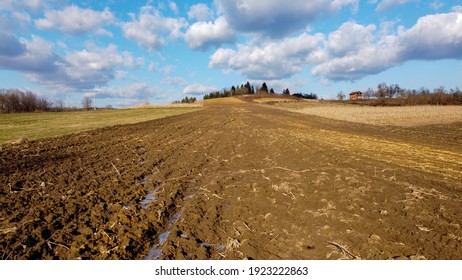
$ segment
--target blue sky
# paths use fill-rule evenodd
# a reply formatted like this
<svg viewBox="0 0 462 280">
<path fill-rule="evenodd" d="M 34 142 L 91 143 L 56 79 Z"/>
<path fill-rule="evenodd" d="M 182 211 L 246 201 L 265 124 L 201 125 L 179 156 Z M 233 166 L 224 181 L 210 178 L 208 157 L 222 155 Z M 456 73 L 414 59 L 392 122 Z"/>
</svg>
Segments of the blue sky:
<svg viewBox="0 0 462 280">
<path fill-rule="evenodd" d="M 251 81 L 255 86 L 265 82 L 279 93 L 286 87 L 292 92 L 315 93 L 324 98 L 334 98 L 339 91 L 347 92 L 375 87 L 382 82 L 389 84 L 397 83 L 404 88 L 462 88 L 462 5 L 460 1 L 422 0 L 313 0 L 266 0 L 152 1 L 108 0 L 104 1 L 38 0 L 0 0 L 0 88 L 18 88 L 31 90 L 52 100 L 63 100 L 67 105 L 78 106 L 85 95 L 96 96 L 98 106 L 122 107 L 145 103 L 167 103 L 181 99 L 186 95 L 200 97 L 207 93 Z"/>
</svg>

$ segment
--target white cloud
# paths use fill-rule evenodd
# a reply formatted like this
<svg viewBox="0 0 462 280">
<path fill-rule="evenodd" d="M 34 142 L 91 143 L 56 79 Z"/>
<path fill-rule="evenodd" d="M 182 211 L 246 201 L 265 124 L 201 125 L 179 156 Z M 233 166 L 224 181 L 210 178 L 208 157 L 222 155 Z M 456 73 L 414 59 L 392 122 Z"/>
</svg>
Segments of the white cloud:
<svg viewBox="0 0 462 280">
<path fill-rule="evenodd" d="M 266 1 L 244 0 L 237 1 L 231 0 L 215 0 L 219 12 L 223 14 L 234 29 L 243 32 L 254 32 L 263 33 L 275 37 L 281 37 L 304 28 L 320 16 L 332 13 L 338 11 L 345 6 L 352 6 L 353 10 L 357 10 L 359 0 L 319 0 L 315 1 L 297 0 L 288 1 L 284 0 L 270 0 Z"/>
<path fill-rule="evenodd" d="M 78 35 L 97 30 L 100 30 L 103 25 L 114 20 L 114 17 L 108 8 L 101 12 L 96 11 L 89 9 L 83 9 L 73 5 L 74 6 L 69 6 L 60 11 L 56 10 L 51 10 L 45 11 L 45 17 L 34 21 L 37 28 L 41 29 L 54 30 L 69 34 Z"/>
<path fill-rule="evenodd" d="M 279 40 L 271 40 L 267 41 L 260 38 L 256 38 L 244 45 L 239 45 L 237 51 L 232 49 L 218 49 L 212 56 L 209 65 L 212 68 L 220 68 L 225 70 L 235 70 L 247 76 L 248 78 L 258 80 L 275 80 L 289 77 L 300 71 L 308 62 L 316 59 L 312 54 L 319 48 L 325 37 L 321 34 L 311 35 L 304 33 L 296 37 Z"/>
<path fill-rule="evenodd" d="M 169 8 L 176 14 L 180 13 L 179 12 L 178 6 L 177 5 L 174 1 L 170 1 L 169 4 Z"/>
<path fill-rule="evenodd" d="M 168 77 L 166 80 L 168 84 L 175 86 L 184 87 L 186 87 L 188 84 L 188 82 L 184 79 L 181 77 Z"/>
<path fill-rule="evenodd" d="M 399 5 L 402 5 L 410 1 L 408 0 L 382 0 L 378 5 L 376 9 L 376 11 L 385 11 L 390 9 L 391 7 Z"/>
<path fill-rule="evenodd" d="M 184 88 L 183 93 L 185 95 L 196 95 L 196 96 L 208 94 L 211 92 L 214 92 L 218 90 L 216 87 L 211 86 L 207 86 L 199 84 L 193 84 Z"/>
<path fill-rule="evenodd" d="M 142 63 L 142 59 L 133 57 L 129 52 L 119 52 L 117 46 L 111 44 L 105 48 L 92 47 L 90 50 L 74 51 L 69 52 L 64 58 L 53 51 L 53 45 L 41 37 L 33 36 L 31 40 L 22 39 L 18 40 L 16 37 L 0 32 L 0 69 L 5 69 L 23 72 L 33 82 L 46 86 L 51 89 L 64 90 L 82 90 L 104 85 L 114 78 L 121 78 L 124 68 L 136 68 Z"/>
<path fill-rule="evenodd" d="M 374 29 L 373 26 L 355 26 L 356 31 L 352 32 L 351 26 L 345 29 L 345 25 L 333 33 L 345 33 L 343 35 L 352 36 L 352 41 L 359 34 L 365 38 L 370 38 L 361 43 L 357 49 L 350 52 L 343 53 L 329 52 L 329 57 L 314 67 L 312 71 L 313 75 L 322 76 L 331 80 L 354 80 L 368 75 L 375 74 L 410 60 L 462 59 L 462 17 L 462 12 L 453 12 L 453 13 L 429 15 L 420 18 L 414 26 L 407 30 L 400 26 L 396 34 L 373 34 Z M 329 35 L 329 40 L 326 44 L 327 46 L 332 45 L 331 39 L 336 38 Z"/>
<path fill-rule="evenodd" d="M 437 0 L 433 2 L 430 5 L 430 7 L 434 9 L 434 10 L 438 10 L 444 6 L 445 4 L 439 0 Z"/>
<path fill-rule="evenodd" d="M 369 75 L 376 74 L 407 61 L 414 60 L 462 59 L 462 12 L 455 8 L 453 13 L 429 15 L 420 18 L 415 25 L 408 29 L 403 27 L 395 28 L 393 22 L 384 22 L 379 28 L 373 24 L 363 25 L 353 22 L 346 22 L 335 31 L 327 35 L 319 34 L 312 35 L 305 33 L 297 36 L 283 39 L 271 40 L 256 36 L 246 44 L 238 45 L 237 49 L 227 48 L 219 48 L 211 57 L 208 67 L 221 69 L 226 72 L 235 71 L 246 76 L 250 79 L 261 80 L 275 80 L 290 77 L 300 72 L 307 66 L 312 66 L 312 74 L 323 79 L 332 80 L 355 80 Z"/>
<path fill-rule="evenodd" d="M 37 36 L 32 36 L 32 40 L 27 40 L 23 39 L 19 40 L 14 36 L 10 34 L 0 32 L 0 68 L 4 69 L 29 72 L 41 72 L 46 73 L 56 71 L 58 67 L 63 61 L 59 56 L 53 53 L 51 44 L 42 38 Z"/>
<path fill-rule="evenodd" d="M 133 100 L 143 100 L 147 98 L 164 94 L 161 89 L 151 86 L 146 83 L 135 83 L 127 86 L 117 87 L 95 87 L 92 91 L 96 92 L 96 98 L 121 98 Z M 94 93 L 88 93 L 87 96 L 93 96 Z"/>
<path fill-rule="evenodd" d="M 404 48 L 403 55 L 405 59 L 423 59 L 428 60 L 452 58 L 462 58 L 462 11 L 456 11 L 451 13 L 443 14 L 428 15 L 420 18 L 414 26 L 407 30 L 400 30 L 399 35 L 401 43 Z"/>
<path fill-rule="evenodd" d="M 135 68 L 140 65 L 138 63 L 129 52 L 119 52 L 116 45 L 111 44 L 106 48 L 96 48 L 92 50 L 75 51 L 69 54 L 66 58 L 68 65 L 66 68 L 67 75 L 75 80 L 84 81 L 95 81 L 96 84 L 104 83 L 113 78 L 114 69 L 118 67 L 122 67 Z"/>
<path fill-rule="evenodd" d="M 32 20 L 30 16 L 27 12 L 21 11 L 16 11 L 12 13 L 12 17 L 15 23 L 21 25 L 26 26 L 32 22 Z"/>
<path fill-rule="evenodd" d="M 225 43 L 233 43 L 236 39 L 236 35 L 234 31 L 230 27 L 228 23 L 224 17 L 220 17 L 214 22 L 198 22 L 192 25 L 187 31 L 185 35 L 185 39 L 189 47 L 194 50 L 199 49 L 207 49 L 212 46 L 219 46 Z"/>
<path fill-rule="evenodd" d="M 376 74 L 400 63 L 399 58 L 400 50 L 396 36 L 382 38 L 377 44 L 367 44 L 360 48 L 357 52 L 338 57 L 332 57 L 325 61 L 315 66 L 312 70 L 313 75 L 318 76 L 322 76 L 330 80 L 355 80 L 369 75 Z"/>
<path fill-rule="evenodd" d="M 213 18 L 214 13 L 213 12 L 206 4 L 198 4 L 191 6 L 191 7 L 188 13 L 188 18 L 192 20 L 205 21 L 209 20 L 209 19 Z"/>
<path fill-rule="evenodd" d="M 151 51 L 162 48 L 170 40 L 178 38 L 182 36 L 182 31 L 180 31 L 188 25 L 183 18 L 175 18 L 163 17 L 158 10 L 151 6 L 142 7 L 138 16 L 131 14 L 131 21 L 129 22 L 122 23 L 122 29 L 125 37 L 135 41 L 142 47 Z"/>
<path fill-rule="evenodd" d="M 54 1 L 46 0 L 2 0 L 0 3 L 0 10 L 11 10 L 9 11 L 16 10 L 19 6 L 21 9 L 25 9 L 33 11 L 38 11 L 39 9 L 47 4 L 47 2 L 52 2 Z"/>
<path fill-rule="evenodd" d="M 374 32 L 377 26 L 370 24 L 372 25 L 365 26 L 352 22 L 346 22 L 337 30 L 333 32 L 328 35 L 327 49 L 335 55 L 340 56 L 356 52 L 361 49 L 363 45 L 368 44 L 374 39 Z"/>
</svg>

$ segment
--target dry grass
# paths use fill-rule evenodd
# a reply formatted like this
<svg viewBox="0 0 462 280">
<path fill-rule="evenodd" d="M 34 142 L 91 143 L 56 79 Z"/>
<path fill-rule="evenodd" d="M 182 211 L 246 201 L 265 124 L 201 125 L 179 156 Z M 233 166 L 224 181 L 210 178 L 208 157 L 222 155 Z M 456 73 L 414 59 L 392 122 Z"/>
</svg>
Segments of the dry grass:
<svg viewBox="0 0 462 280">
<path fill-rule="evenodd" d="M 389 125 L 406 127 L 419 126 L 434 124 L 445 124 L 457 122 L 462 122 L 462 106 L 420 106 L 398 107 L 375 107 L 316 102 L 310 103 L 302 103 L 278 104 L 277 107 L 296 112 L 345 121 L 369 124 L 378 125 Z"/>
</svg>

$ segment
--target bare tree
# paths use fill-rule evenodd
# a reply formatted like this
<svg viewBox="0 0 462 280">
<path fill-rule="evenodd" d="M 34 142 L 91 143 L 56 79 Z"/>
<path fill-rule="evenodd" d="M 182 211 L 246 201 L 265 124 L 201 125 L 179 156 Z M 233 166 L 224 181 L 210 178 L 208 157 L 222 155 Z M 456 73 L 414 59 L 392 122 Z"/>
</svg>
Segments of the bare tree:
<svg viewBox="0 0 462 280">
<path fill-rule="evenodd" d="M 368 88 L 364 93 L 364 95 L 363 95 L 365 99 L 370 99 L 375 96 L 375 93 L 374 89 L 370 88 Z"/>
<path fill-rule="evenodd" d="M 341 91 L 337 94 L 337 98 L 341 101 L 343 101 L 345 98 L 345 93 L 344 95 L 343 91 Z"/>
<path fill-rule="evenodd" d="M 82 101 L 82 105 L 83 107 L 86 111 L 90 111 L 90 110 L 92 106 L 92 102 L 91 97 L 87 96 L 86 95 Z"/>
<path fill-rule="evenodd" d="M 59 99 L 60 100 L 56 100 L 55 103 L 55 107 L 54 105 L 55 111 L 59 112 L 63 112 L 64 110 L 65 105 L 64 101 Z"/>
<path fill-rule="evenodd" d="M 387 97 L 388 87 L 386 84 L 387 83 L 380 83 L 377 88 L 376 95 L 377 98 L 383 98 Z"/>
</svg>

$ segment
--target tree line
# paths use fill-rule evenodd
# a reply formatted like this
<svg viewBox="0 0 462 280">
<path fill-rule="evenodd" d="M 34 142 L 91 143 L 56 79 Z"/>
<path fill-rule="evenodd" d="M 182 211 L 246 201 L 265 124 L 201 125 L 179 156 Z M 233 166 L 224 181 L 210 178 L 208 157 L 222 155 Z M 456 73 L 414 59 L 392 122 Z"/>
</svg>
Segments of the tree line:
<svg viewBox="0 0 462 280">
<path fill-rule="evenodd" d="M 230 89 L 225 88 L 221 91 L 217 91 L 209 93 L 204 96 L 204 100 L 216 98 L 221 98 L 234 96 L 254 94 L 277 94 L 273 88 L 269 88 L 265 81 L 260 87 L 254 88 L 256 87 L 248 82 L 239 86 L 231 86 Z M 313 93 L 307 94 L 300 93 L 296 93 L 291 96 L 307 99 L 318 99 L 317 95 Z M 290 91 L 288 88 L 283 90 L 282 95 L 291 95 Z"/>
<path fill-rule="evenodd" d="M 189 97 L 187 96 L 181 100 L 174 101 L 173 104 L 191 104 L 196 102 L 197 100 L 197 98 L 195 97 Z"/>
<path fill-rule="evenodd" d="M 17 89 L 0 89 L 0 113 L 10 113 L 33 112 L 45 112 L 54 111 L 56 112 L 65 110 L 65 106 L 63 101 L 61 100 L 52 101 L 46 98 L 37 96 L 37 95 L 30 91 L 24 91 Z"/>
<path fill-rule="evenodd" d="M 363 92 L 363 99 L 370 100 L 373 105 L 405 105 L 409 106 L 416 105 L 462 105 L 462 91 L 458 88 L 446 90 L 444 87 L 437 88 L 432 91 L 425 88 L 420 88 L 419 90 L 403 88 L 397 84 L 388 85 L 385 83 L 379 83 L 376 88 L 369 88 Z M 342 91 L 336 97 L 341 100 L 346 97 L 345 96 Z"/>
</svg>

